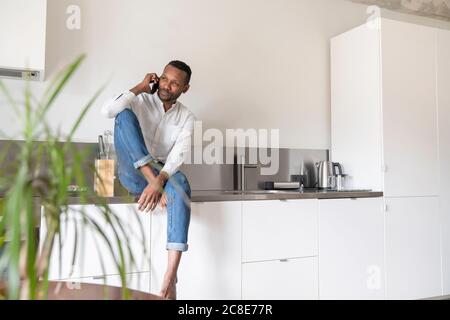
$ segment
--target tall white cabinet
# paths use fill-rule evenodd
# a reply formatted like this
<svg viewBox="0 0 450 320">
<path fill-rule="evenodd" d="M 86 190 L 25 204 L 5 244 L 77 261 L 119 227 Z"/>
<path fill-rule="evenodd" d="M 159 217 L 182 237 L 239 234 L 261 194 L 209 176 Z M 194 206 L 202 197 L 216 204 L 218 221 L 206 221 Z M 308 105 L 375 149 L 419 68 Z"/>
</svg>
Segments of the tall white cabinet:
<svg viewBox="0 0 450 320">
<path fill-rule="evenodd" d="M 382 115 L 382 121 L 383 165 L 385 169 L 384 180 L 384 194 L 389 197 L 418 196 L 438 196 L 438 153 L 436 91 L 436 29 L 412 24 L 402 23 L 383 19 L 381 26 L 381 51 Z"/>
<path fill-rule="evenodd" d="M 331 154 L 332 160 L 342 162 L 346 171 L 352 178 L 354 188 L 366 188 L 383 191 L 386 197 L 421 196 L 439 196 L 438 175 L 439 160 L 437 131 L 436 70 L 436 29 L 407 23 L 381 19 L 379 29 L 375 29 L 370 25 L 363 25 L 336 37 L 331 40 L 331 79 L 332 143 Z"/>
<path fill-rule="evenodd" d="M 438 106 L 439 147 L 440 169 L 440 201 L 439 205 L 442 237 L 442 259 L 443 281 L 443 290 L 444 294 L 450 294 L 450 164 L 450 92 L 449 88 L 450 80 L 450 31 L 439 30 L 437 34 L 437 84 L 438 88 L 437 92 Z"/>
<path fill-rule="evenodd" d="M 450 170 L 446 169 L 450 156 L 449 106 L 450 64 L 450 31 L 382 18 L 376 24 L 365 24 L 336 37 L 331 40 L 331 91 L 332 137 L 331 160 L 344 164 L 345 171 L 350 175 L 353 187 L 383 191 L 386 206 L 385 217 L 386 297 L 404 299 L 436 296 L 448 291 L 450 280 L 449 274 L 450 248 L 445 242 L 450 236 L 449 198 L 450 194 Z M 441 258 L 444 264 L 442 269 Z"/>
</svg>

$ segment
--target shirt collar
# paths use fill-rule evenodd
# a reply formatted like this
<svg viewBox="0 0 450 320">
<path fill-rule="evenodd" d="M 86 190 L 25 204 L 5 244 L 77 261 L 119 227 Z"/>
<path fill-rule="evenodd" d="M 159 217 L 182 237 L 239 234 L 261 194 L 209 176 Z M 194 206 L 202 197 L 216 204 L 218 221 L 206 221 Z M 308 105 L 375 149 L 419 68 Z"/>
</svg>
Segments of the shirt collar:
<svg viewBox="0 0 450 320">
<path fill-rule="evenodd" d="M 164 109 L 163 103 L 159 97 L 157 93 L 154 94 L 155 100 L 160 110 L 163 114 L 166 113 Z M 179 101 L 177 100 L 167 112 L 171 112 L 171 111 L 179 106 Z"/>
</svg>

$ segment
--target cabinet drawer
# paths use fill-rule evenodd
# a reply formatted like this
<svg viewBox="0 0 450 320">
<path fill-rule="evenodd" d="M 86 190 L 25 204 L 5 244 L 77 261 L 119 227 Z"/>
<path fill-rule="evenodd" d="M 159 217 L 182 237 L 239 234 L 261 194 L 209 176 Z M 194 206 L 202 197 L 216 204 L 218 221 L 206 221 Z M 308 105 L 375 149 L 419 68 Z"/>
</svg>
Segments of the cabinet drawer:
<svg viewBox="0 0 450 320">
<path fill-rule="evenodd" d="M 311 258 L 306 258 L 281 260 L 248 263 L 244 263 L 242 269 L 242 295 L 244 300 L 298 300 L 302 299 L 313 300 L 318 299 L 318 260 L 316 256 Z"/>
<path fill-rule="evenodd" d="M 303 257 L 316 256 L 318 251 L 318 202 L 315 198 L 311 200 L 269 201 L 255 201 L 243 202 L 243 262 L 259 261 Z"/>
</svg>

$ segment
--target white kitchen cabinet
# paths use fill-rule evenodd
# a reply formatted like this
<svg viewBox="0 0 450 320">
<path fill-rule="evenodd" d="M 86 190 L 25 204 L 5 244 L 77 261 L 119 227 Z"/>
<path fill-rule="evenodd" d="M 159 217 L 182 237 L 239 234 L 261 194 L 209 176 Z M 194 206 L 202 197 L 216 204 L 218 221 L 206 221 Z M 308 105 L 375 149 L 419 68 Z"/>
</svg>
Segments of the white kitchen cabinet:
<svg viewBox="0 0 450 320">
<path fill-rule="evenodd" d="M 382 148 L 381 125 L 382 121 L 381 108 L 381 78 L 380 32 L 375 29 L 369 29 L 364 25 L 331 39 L 331 160 L 344 164 L 344 171 L 351 176 L 352 180 L 349 187 L 354 188 L 368 188 L 379 191 L 383 190 L 383 177 L 381 172 L 382 164 Z"/>
<path fill-rule="evenodd" d="M 123 248 L 127 272 L 141 272 L 150 270 L 149 260 L 150 256 L 149 250 L 150 246 L 150 215 L 136 212 L 137 204 L 110 205 L 111 210 L 121 222 L 123 231 L 115 224 L 116 230 L 109 226 L 99 207 L 92 205 L 73 205 L 68 207 L 67 219 L 62 220 L 61 224 L 62 246 L 59 245 L 59 237 L 56 238 L 49 266 L 49 279 L 52 280 L 106 275 L 119 273 L 113 258 L 110 247 L 101 234 L 93 227 L 84 223 L 80 211 L 82 211 L 101 228 L 111 245 L 117 258 L 119 257 L 119 250 L 115 235 L 115 231 L 123 242 L 128 236 L 129 248 L 125 246 Z M 46 233 L 45 221 L 43 218 L 40 232 L 41 246 Z M 75 261 L 72 267 L 75 242 L 78 243 Z M 136 263 L 132 264 L 128 250 L 131 250 Z"/>
<path fill-rule="evenodd" d="M 241 299 L 241 236 L 242 228 L 241 201 L 233 202 L 219 202 L 191 203 L 191 217 L 188 240 L 189 250 L 183 253 L 178 274 L 177 299 Z M 167 263 L 167 253 L 166 246 L 167 214 L 165 210 L 158 209 L 152 213 L 151 228 L 151 291 L 155 294 L 159 294 Z"/>
<path fill-rule="evenodd" d="M 120 233 L 120 238 L 124 244 L 129 243 L 129 247 L 123 248 L 127 265 L 127 273 L 150 271 L 150 243 L 151 239 L 150 232 L 150 227 L 151 213 L 142 212 L 138 210 L 138 204 L 134 203 L 132 204 L 116 204 L 110 205 L 111 210 L 121 222 L 124 229 L 122 233 Z M 112 227 L 107 228 L 107 233 L 113 245 L 115 241 L 115 232 Z M 129 252 L 130 250 L 135 261 L 132 265 Z M 115 252 L 116 257 L 120 257 L 117 244 Z M 109 264 L 113 264 L 112 259 Z"/>
<path fill-rule="evenodd" d="M 47 0 L 16 0 L 14 1 L 1 1 L 0 14 L 0 36 L 2 49 L 0 51 L 0 77 L 5 77 L 17 79 L 24 79 L 28 76 L 35 80 L 44 80 L 45 61 L 46 53 L 46 36 Z M 21 72 L 26 70 L 33 72 Z"/>
<path fill-rule="evenodd" d="M 313 256 L 317 256 L 318 203 L 318 199 L 307 199 L 303 200 L 295 200 L 245 201 L 242 203 L 243 225 L 242 242 L 243 248 L 242 256 L 243 262 L 259 261 Z"/>
<path fill-rule="evenodd" d="M 384 207 L 383 198 L 367 198 L 365 199 L 343 199 L 319 200 L 319 285 L 320 299 L 384 299 L 384 285 L 385 279 L 384 274 Z"/>
<path fill-rule="evenodd" d="M 436 87 L 436 29 L 418 25 L 385 20 L 382 24 L 382 38 L 381 42 L 382 56 L 382 95 L 384 162 L 386 167 L 384 192 L 386 196 L 438 196 L 438 149 L 437 126 Z M 423 172 L 419 182 L 415 173 Z"/>
<path fill-rule="evenodd" d="M 450 164 L 450 92 L 449 88 L 450 80 L 450 32 L 445 30 L 439 30 L 438 35 L 437 47 L 438 101 L 439 127 L 439 144 L 440 166 L 440 212 L 442 239 L 442 259 L 443 281 L 443 293 L 446 295 L 450 294 Z"/>
<path fill-rule="evenodd" d="M 244 263 L 242 267 L 242 299 L 247 300 L 314 300 L 318 299 L 318 264 L 317 257 L 311 257 L 307 258 L 303 258 L 279 260 L 258 262 Z"/>
<path fill-rule="evenodd" d="M 435 196 L 439 194 L 439 189 L 436 89 L 436 39 L 437 29 L 408 23 L 384 19 L 380 19 L 380 29 L 367 25 L 363 25 L 331 39 L 331 93 L 332 137 L 331 160 L 344 164 L 344 169 L 353 179 L 353 188 L 366 188 L 383 191 L 386 197 L 421 196 Z M 416 178 L 419 172 L 422 174 L 419 182 Z M 449 86 L 445 81 L 442 85 Z"/>
<path fill-rule="evenodd" d="M 416 197 L 412 198 L 395 198 L 385 199 L 386 203 L 386 285 L 387 299 L 413 299 L 433 297 L 442 295 L 441 278 L 440 225 L 438 208 L 439 202 L 439 197 Z"/>
<path fill-rule="evenodd" d="M 94 205 L 73 205 L 68 207 L 66 218 L 61 221 L 61 236 L 55 237 L 52 254 L 50 258 L 49 271 L 49 280 L 55 280 L 85 277 L 89 276 L 102 275 L 107 273 L 106 267 L 102 270 L 100 257 L 106 249 L 100 236 L 94 232 L 82 220 L 80 211 L 84 211 L 89 218 L 96 223 L 101 226 L 103 225 L 100 213 Z M 40 234 L 40 244 L 42 247 L 47 232 L 45 216 L 43 213 L 41 221 Z M 77 243 L 77 253 L 74 260 L 75 243 Z"/>
<path fill-rule="evenodd" d="M 120 275 L 108 275 L 104 276 L 98 276 L 65 280 L 67 288 L 75 290 L 83 288 L 83 284 L 92 284 L 105 285 L 115 287 L 122 287 L 122 283 Z M 147 293 L 150 293 L 150 272 L 143 272 L 141 273 L 132 273 L 126 274 L 126 287 L 132 290 L 135 290 Z"/>
</svg>

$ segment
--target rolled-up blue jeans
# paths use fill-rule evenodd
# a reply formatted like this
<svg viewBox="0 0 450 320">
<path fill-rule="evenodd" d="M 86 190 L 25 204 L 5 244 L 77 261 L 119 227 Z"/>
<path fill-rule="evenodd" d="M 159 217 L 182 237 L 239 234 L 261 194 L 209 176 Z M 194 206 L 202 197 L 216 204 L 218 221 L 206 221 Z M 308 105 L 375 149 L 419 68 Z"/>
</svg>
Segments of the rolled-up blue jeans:
<svg viewBox="0 0 450 320">
<path fill-rule="evenodd" d="M 147 149 L 139 122 L 133 111 L 129 109 L 125 109 L 116 116 L 115 121 L 114 139 L 116 154 L 118 162 L 118 176 L 121 183 L 128 191 L 131 195 L 139 196 L 148 185 L 148 182 L 138 168 L 148 164 L 157 176 L 162 168 L 162 164 L 154 159 Z M 167 199 L 167 243 L 166 247 L 168 250 L 185 251 L 188 249 L 188 231 L 190 220 L 190 206 L 191 190 L 187 179 L 183 173 L 178 171 L 169 178 L 165 185 L 164 189 Z"/>
</svg>

